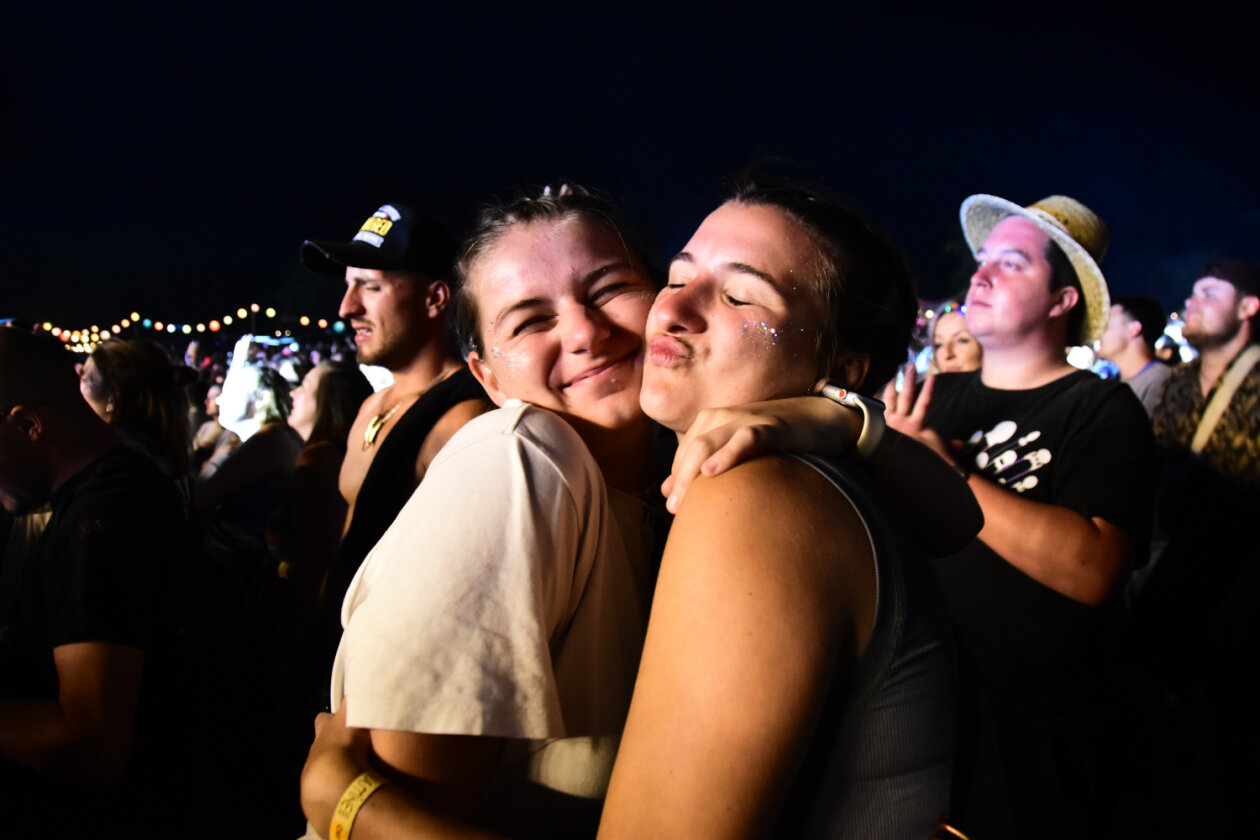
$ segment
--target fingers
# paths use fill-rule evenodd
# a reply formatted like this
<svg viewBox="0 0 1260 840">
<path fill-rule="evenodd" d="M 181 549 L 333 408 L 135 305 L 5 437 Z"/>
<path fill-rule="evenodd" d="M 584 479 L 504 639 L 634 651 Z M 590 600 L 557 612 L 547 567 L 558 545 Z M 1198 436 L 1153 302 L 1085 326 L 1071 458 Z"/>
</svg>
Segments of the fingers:
<svg viewBox="0 0 1260 840">
<path fill-rule="evenodd" d="M 725 409 L 709 409 L 700 413 L 687 433 L 681 440 L 673 463 L 671 476 L 662 484 L 662 491 L 667 500 L 666 507 L 670 512 L 675 513 L 693 482 L 699 475 L 710 476 L 718 475 L 763 450 L 768 426 L 763 419 L 741 412 L 731 412 Z"/>
<path fill-rule="evenodd" d="M 886 408 L 886 416 L 897 415 L 909 416 L 914 408 L 916 395 L 915 378 L 915 369 L 913 363 L 908 363 L 903 370 L 903 380 L 901 390 L 896 389 L 896 377 L 886 385 L 881 395 L 881 399 Z"/>
<path fill-rule="evenodd" d="M 885 404 L 886 412 L 895 411 L 897 397 L 896 382 L 895 377 L 887 383 L 880 394 L 881 401 Z"/>
<path fill-rule="evenodd" d="M 904 369 L 902 388 L 897 397 L 897 409 L 900 414 L 909 415 L 913 412 L 916 396 L 915 369 L 913 363 L 908 363 Z"/>
<path fill-rule="evenodd" d="M 936 377 L 934 375 L 926 377 L 918 398 L 915 403 L 912 414 L 912 418 L 920 425 L 925 425 L 926 414 L 929 406 L 930 406 L 935 385 Z"/>
<path fill-rule="evenodd" d="M 674 459 L 673 471 L 663 488 L 667 499 L 666 506 L 670 512 L 676 513 L 682 499 L 693 482 L 699 475 L 714 475 L 739 462 L 740 453 L 746 453 L 747 447 L 742 430 L 721 426 L 716 429 L 699 432 L 689 432 L 680 443 L 679 450 Z"/>
</svg>

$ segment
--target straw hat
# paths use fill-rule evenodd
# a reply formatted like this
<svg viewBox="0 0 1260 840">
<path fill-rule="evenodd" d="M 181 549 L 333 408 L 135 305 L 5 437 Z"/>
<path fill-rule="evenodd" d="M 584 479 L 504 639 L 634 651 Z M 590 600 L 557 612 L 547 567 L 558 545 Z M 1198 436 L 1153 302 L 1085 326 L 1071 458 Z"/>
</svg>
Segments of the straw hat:
<svg viewBox="0 0 1260 840">
<path fill-rule="evenodd" d="M 999 197 L 978 193 L 967 198 L 961 206 L 960 217 L 965 236 L 974 256 L 997 224 L 1007 217 L 1015 215 L 1028 219 L 1048 234 L 1067 256 L 1078 278 L 1085 304 L 1085 318 L 1078 336 L 1068 336 L 1074 344 L 1091 345 L 1100 338 L 1108 320 L 1110 309 L 1109 291 L 1099 266 L 1109 244 L 1109 232 L 1103 220 L 1085 205 L 1072 198 L 1058 195 L 1050 196 L 1025 208 Z"/>
</svg>

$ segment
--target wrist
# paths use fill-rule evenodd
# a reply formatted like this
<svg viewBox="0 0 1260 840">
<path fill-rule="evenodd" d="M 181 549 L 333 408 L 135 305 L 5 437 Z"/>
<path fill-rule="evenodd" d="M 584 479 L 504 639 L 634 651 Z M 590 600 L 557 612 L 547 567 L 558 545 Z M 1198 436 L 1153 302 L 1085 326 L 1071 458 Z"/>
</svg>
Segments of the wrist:
<svg viewBox="0 0 1260 840">
<path fill-rule="evenodd" d="M 308 821 L 326 837 L 339 803 L 349 786 L 363 773 L 365 768 L 350 758 L 347 751 L 339 749 L 324 749 L 317 751 L 313 750 L 300 774 L 300 805 Z"/>
<path fill-rule="evenodd" d="M 345 789 L 333 810 L 328 835 L 329 840 L 349 840 L 354 823 L 364 803 L 384 784 L 383 780 L 369 772 L 365 771 L 357 776 Z"/>
<path fill-rule="evenodd" d="M 861 413 L 862 425 L 855 446 L 859 457 L 869 458 L 879 445 L 885 431 L 884 404 L 879 400 L 863 396 L 827 382 L 819 391 L 820 395 L 838 404 Z"/>
</svg>

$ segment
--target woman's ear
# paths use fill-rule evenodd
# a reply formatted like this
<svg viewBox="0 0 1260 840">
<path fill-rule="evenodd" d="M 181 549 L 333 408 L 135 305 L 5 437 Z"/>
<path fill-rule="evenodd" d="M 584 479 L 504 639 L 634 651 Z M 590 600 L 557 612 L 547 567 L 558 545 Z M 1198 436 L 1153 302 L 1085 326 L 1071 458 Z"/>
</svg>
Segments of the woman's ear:
<svg viewBox="0 0 1260 840">
<path fill-rule="evenodd" d="M 839 356 L 833 361 L 828 376 L 829 381 L 849 389 L 856 389 L 864 382 L 869 371 L 870 361 L 869 355 L 848 353 Z"/>
<path fill-rule="evenodd" d="M 507 398 L 500 388 L 496 375 L 492 369 L 484 363 L 477 351 L 473 350 L 469 353 L 467 361 L 471 372 L 486 392 L 492 402 L 501 407 Z"/>
</svg>

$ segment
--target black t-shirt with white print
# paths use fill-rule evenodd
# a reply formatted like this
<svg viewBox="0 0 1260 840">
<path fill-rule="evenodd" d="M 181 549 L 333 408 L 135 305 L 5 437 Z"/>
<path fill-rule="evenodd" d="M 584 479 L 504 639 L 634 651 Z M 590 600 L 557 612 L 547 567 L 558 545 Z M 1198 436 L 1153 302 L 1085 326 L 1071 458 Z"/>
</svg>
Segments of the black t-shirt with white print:
<svg viewBox="0 0 1260 840">
<path fill-rule="evenodd" d="M 1133 544 L 1137 563 L 1146 555 L 1153 506 L 1154 446 L 1149 420 L 1130 388 L 1120 382 L 1103 380 L 1089 372 L 1077 371 L 1036 389 L 999 391 L 982 385 L 979 372 L 939 375 L 926 423 L 947 441 L 960 440 L 969 443 L 962 457 L 971 458 L 976 473 L 1027 499 L 1072 509 L 1088 517 L 1099 517 L 1122 530 Z M 970 650 L 998 713 L 1005 717 L 1043 719 L 1061 712 L 1071 714 L 1093 691 L 1107 654 L 1116 616 L 1113 604 L 1094 607 L 1077 602 L 1038 582 L 1002 559 L 977 538 L 965 551 L 934 563 L 963 644 Z"/>
</svg>

